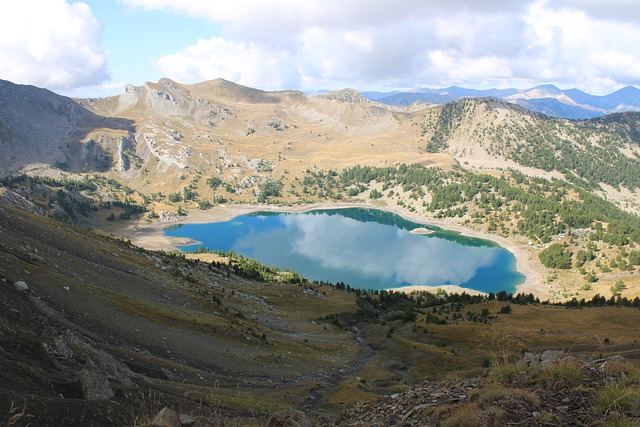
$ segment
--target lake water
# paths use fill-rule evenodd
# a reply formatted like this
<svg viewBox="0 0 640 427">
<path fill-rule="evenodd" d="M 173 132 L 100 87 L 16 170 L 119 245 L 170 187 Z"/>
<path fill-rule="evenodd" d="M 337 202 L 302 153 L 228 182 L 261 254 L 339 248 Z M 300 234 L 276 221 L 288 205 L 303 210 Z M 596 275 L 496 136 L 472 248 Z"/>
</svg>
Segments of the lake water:
<svg viewBox="0 0 640 427">
<path fill-rule="evenodd" d="M 525 278 L 515 270 L 515 257 L 506 250 L 489 241 L 462 236 L 458 234 L 412 222 L 390 213 L 377 209 L 347 209 L 319 210 L 304 213 L 258 213 L 240 216 L 226 222 L 177 225 L 164 230 L 166 236 L 190 238 L 201 243 L 179 247 L 186 252 L 194 251 L 201 245 L 212 250 L 234 251 L 246 257 L 255 259 L 265 265 L 291 269 L 312 281 L 342 282 L 361 289 L 383 289 L 414 285 L 438 286 L 450 284 L 485 292 L 513 291 Z M 426 227 L 433 231 L 430 235 L 412 234 L 410 230 Z"/>
</svg>

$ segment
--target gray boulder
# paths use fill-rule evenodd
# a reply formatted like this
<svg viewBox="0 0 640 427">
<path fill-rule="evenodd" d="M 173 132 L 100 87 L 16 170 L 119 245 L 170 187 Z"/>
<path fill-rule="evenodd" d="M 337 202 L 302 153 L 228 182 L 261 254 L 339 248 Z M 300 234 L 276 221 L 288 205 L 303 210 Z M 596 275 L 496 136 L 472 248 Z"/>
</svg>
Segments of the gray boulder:
<svg viewBox="0 0 640 427">
<path fill-rule="evenodd" d="M 545 350 L 540 357 L 540 367 L 543 371 L 547 369 L 562 356 L 563 352 L 558 350 Z"/>
<path fill-rule="evenodd" d="M 80 374 L 80 381 L 83 393 L 86 400 L 93 400 L 108 399 L 114 396 L 114 393 L 105 374 L 99 371 L 93 363 L 89 363 L 88 366 L 83 369 Z"/>
<path fill-rule="evenodd" d="M 275 414 L 269 419 L 268 424 L 269 427 L 312 427 L 313 424 L 309 418 L 301 411 L 293 409 L 288 409 L 283 411 L 282 411 Z"/>
<path fill-rule="evenodd" d="M 165 406 L 156 416 L 150 425 L 150 427 L 181 427 L 180 425 L 179 418 L 176 412 Z"/>
<path fill-rule="evenodd" d="M 21 280 L 14 283 L 14 287 L 16 290 L 24 292 L 29 290 L 27 283 Z"/>
</svg>

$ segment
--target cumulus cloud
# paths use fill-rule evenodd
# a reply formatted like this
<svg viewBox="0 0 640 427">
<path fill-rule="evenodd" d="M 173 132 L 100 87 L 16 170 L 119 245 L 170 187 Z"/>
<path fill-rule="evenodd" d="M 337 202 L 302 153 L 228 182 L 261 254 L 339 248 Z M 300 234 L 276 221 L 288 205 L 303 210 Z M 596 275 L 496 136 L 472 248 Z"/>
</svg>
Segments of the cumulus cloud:
<svg viewBox="0 0 640 427">
<path fill-rule="evenodd" d="M 477 1 L 473 0 L 397 0 L 391 5 L 386 2 L 322 0 L 301 1 L 291 0 L 239 0 L 232 2 L 213 2 L 206 0 L 121 0 L 131 6 L 203 18 L 218 25 L 222 33 L 211 39 L 198 41 L 178 52 L 157 59 L 157 67 L 167 75 L 187 81 L 237 76 L 236 81 L 256 84 L 265 89 L 300 88 L 304 89 L 335 88 L 348 82 L 363 89 L 458 84 L 473 86 L 509 86 L 515 81 L 527 83 L 549 82 L 602 90 L 621 85 L 637 83 L 640 79 L 640 30 L 640 3 L 630 0 L 613 0 L 606 2 L 595 0 L 531 0 L 519 2 L 508 0 Z M 270 66 L 253 66 L 255 59 Z"/>
<path fill-rule="evenodd" d="M 634 0 L 609 0 L 605 1 L 599 0 L 555 0 L 554 3 L 557 8 L 564 8 L 578 10 L 582 10 L 591 17 L 597 20 L 612 20 L 618 22 L 625 22 L 636 23 L 640 21 L 640 3 Z"/>
<path fill-rule="evenodd" d="M 197 82 L 219 77 L 247 86 L 276 88 L 285 87 L 297 87 L 299 83 L 299 77 L 296 72 L 295 64 L 291 55 L 287 50 L 262 48 L 251 42 L 235 42 L 226 40 L 222 38 L 215 37 L 207 40 L 199 40 L 193 45 L 179 52 L 164 56 L 155 61 L 155 65 L 166 75 L 183 82 Z"/>
<path fill-rule="evenodd" d="M 565 7 L 551 8 L 548 1 L 539 1 L 532 5 L 523 20 L 526 26 L 528 45 L 521 58 L 520 65 L 514 64 L 513 68 L 518 75 L 535 80 L 545 80 L 568 84 L 577 84 L 583 87 L 598 88 L 607 82 L 616 82 L 617 85 L 637 83 L 640 79 L 640 46 L 635 42 L 640 36 L 640 26 L 610 19 L 613 15 L 599 15 L 600 9 L 592 2 L 587 2 L 592 8 L 581 9 L 572 1 L 564 1 Z"/>
<path fill-rule="evenodd" d="M 66 89 L 97 84 L 108 78 L 108 72 L 106 67 L 107 53 L 100 43 L 102 28 L 101 24 L 93 15 L 90 8 L 84 3 L 69 4 L 63 0 L 13 0 L 3 2 L 0 6 L 0 78 L 7 79 L 17 83 L 31 84 L 54 89 Z"/>
</svg>

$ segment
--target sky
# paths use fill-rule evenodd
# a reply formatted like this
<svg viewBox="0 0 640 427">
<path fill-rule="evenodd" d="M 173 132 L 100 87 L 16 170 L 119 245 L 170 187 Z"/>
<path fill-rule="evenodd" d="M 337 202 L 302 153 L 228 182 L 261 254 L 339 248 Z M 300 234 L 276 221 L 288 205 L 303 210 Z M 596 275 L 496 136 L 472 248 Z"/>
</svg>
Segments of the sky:
<svg viewBox="0 0 640 427">
<path fill-rule="evenodd" d="M 425 87 L 436 88 L 454 85 L 472 88 L 527 88 L 542 84 L 554 84 L 562 88 L 577 88 L 593 94 L 606 94 L 628 85 L 640 86 L 640 0 L 203 0 L 1 0 L 0 5 L 0 79 L 43 87 L 68 96 L 99 97 L 123 93 L 127 84 L 139 85 L 165 77 L 187 84 L 220 78 L 263 90 L 298 89 L 308 91 L 347 88 L 386 91 Z"/>
</svg>

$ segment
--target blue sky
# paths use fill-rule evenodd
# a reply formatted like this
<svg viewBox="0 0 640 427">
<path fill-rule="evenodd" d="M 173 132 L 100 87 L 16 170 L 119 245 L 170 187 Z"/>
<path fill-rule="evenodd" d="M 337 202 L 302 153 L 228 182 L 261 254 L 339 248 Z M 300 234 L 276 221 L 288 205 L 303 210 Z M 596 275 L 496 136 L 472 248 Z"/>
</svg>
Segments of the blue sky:
<svg viewBox="0 0 640 427">
<path fill-rule="evenodd" d="M 475 88 L 504 87 L 522 88 L 551 83 L 563 88 L 575 87 L 596 94 L 609 93 L 626 85 L 640 85 L 640 1 L 628 0 L 232 0 L 3 0 L 0 4 L 0 78 L 23 84 L 31 84 L 71 96 L 107 96 L 123 92 L 126 83 L 137 85 L 167 77 L 186 84 L 218 78 L 265 90 L 293 89 L 310 90 L 352 87 L 361 90 L 387 90 L 456 85 Z"/>
<path fill-rule="evenodd" d="M 156 81 L 163 77 L 161 71 L 152 65 L 152 60 L 170 52 L 178 51 L 199 39 L 205 39 L 219 35 L 219 26 L 205 20 L 168 13 L 164 11 L 154 10 L 147 11 L 137 7 L 128 6 L 113 0 L 84 0 L 103 24 L 102 42 L 109 50 L 109 69 L 112 81 L 129 83 L 139 85 L 147 81 Z"/>
</svg>

